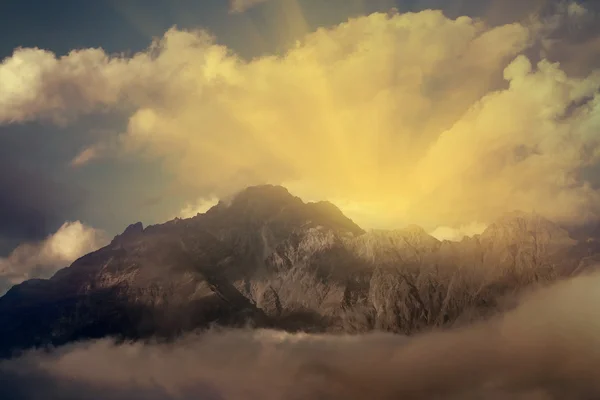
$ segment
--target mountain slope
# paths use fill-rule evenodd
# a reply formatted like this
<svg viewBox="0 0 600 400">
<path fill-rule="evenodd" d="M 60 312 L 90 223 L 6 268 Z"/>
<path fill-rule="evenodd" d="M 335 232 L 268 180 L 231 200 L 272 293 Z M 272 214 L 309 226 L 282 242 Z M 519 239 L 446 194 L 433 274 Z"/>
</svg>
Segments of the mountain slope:
<svg viewBox="0 0 600 400">
<path fill-rule="evenodd" d="M 415 225 L 402 230 L 365 232 L 330 203 L 304 203 L 280 186 L 260 186 L 249 188 L 196 217 L 144 228 L 140 223 L 131 225 L 106 247 L 83 257 L 48 280 L 33 280 L 14 287 L 0 299 L 0 355 L 7 356 L 16 350 L 47 344 L 62 344 L 73 340 L 111 335 L 125 338 L 172 337 L 182 332 L 215 324 L 234 326 L 249 324 L 291 330 L 360 332 L 377 329 L 409 334 L 430 327 L 458 323 L 493 311 L 502 297 L 517 288 L 554 279 L 573 270 L 584 261 L 580 245 L 558 226 L 538 216 L 519 213 L 507 215 L 492 225 L 481 235 L 458 242 L 440 242 Z"/>
</svg>

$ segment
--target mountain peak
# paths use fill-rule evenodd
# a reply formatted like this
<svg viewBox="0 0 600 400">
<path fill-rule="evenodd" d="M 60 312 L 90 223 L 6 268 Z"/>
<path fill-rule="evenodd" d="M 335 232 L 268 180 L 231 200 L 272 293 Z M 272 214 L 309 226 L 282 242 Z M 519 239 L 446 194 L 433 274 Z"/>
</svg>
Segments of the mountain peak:
<svg viewBox="0 0 600 400">
<path fill-rule="evenodd" d="M 219 202 L 217 206 L 210 210 L 202 220 L 220 221 L 219 224 L 226 226 L 253 224 L 261 225 L 268 224 L 274 224 L 284 226 L 288 229 L 312 226 L 322 226 L 342 232 L 348 232 L 354 235 L 359 235 L 365 232 L 350 219 L 344 215 L 338 207 L 327 201 L 305 203 L 298 197 L 291 194 L 285 187 L 273 185 L 261 185 L 249 187 L 226 199 Z"/>
<path fill-rule="evenodd" d="M 142 233 L 143 233 L 144 229 L 142 222 L 136 222 L 138 223 L 131 224 L 124 230 L 122 234 L 116 236 L 112 241 L 113 244 L 123 240 L 128 240 L 126 239 L 132 238 Z"/>
<path fill-rule="evenodd" d="M 246 189 L 206 213 L 185 221 L 145 227 L 140 223 L 132 224 L 116 239 L 116 244 L 89 254 L 56 273 L 50 280 L 32 280 L 17 286 L 0 299 L 0 358 L 28 348 L 89 338 L 119 336 L 125 339 L 166 338 L 216 324 L 237 327 L 250 321 L 269 328 L 350 333 L 384 330 L 406 334 L 461 321 L 463 313 L 481 315 L 497 308 L 497 302 L 512 290 L 507 282 L 520 288 L 587 268 L 600 257 L 600 245 L 573 246 L 564 230 L 539 215 L 517 212 L 507 214 L 491 225 L 482 237 L 460 242 L 440 242 L 419 226 L 411 225 L 399 230 L 375 230 L 365 233 L 330 202 L 305 203 L 280 186 L 264 185 Z"/>
<path fill-rule="evenodd" d="M 142 222 L 136 222 L 138 223 L 131 224 L 126 228 L 122 235 L 123 236 L 127 236 L 135 234 L 142 233 L 144 229 Z"/>
<path fill-rule="evenodd" d="M 505 214 L 487 228 L 480 237 L 484 240 L 489 240 L 494 241 L 503 240 L 513 242 L 519 242 L 528 241 L 535 237 L 540 236 L 546 237 L 550 241 L 557 243 L 571 244 L 572 240 L 568 232 L 553 222 L 536 213 L 529 213 L 521 211 L 515 211 Z"/>
<path fill-rule="evenodd" d="M 517 210 L 516 211 L 508 212 L 502 215 L 484 231 L 483 235 L 486 235 L 486 232 L 491 232 L 501 230 L 524 231 L 528 231 L 540 226 L 543 226 L 547 228 L 553 228 L 560 229 L 557 225 L 538 214 L 531 212 L 532 213 Z"/>
<path fill-rule="evenodd" d="M 430 236 L 425 230 L 425 229 L 418 225 L 414 224 L 411 224 L 400 230 L 402 232 L 416 236 Z"/>
<path fill-rule="evenodd" d="M 228 199 L 221 201 L 222 206 L 234 208 L 265 207 L 270 208 L 284 206 L 302 201 L 297 197 L 292 195 L 285 187 L 273 185 L 259 185 L 245 188 L 233 195 Z"/>
</svg>

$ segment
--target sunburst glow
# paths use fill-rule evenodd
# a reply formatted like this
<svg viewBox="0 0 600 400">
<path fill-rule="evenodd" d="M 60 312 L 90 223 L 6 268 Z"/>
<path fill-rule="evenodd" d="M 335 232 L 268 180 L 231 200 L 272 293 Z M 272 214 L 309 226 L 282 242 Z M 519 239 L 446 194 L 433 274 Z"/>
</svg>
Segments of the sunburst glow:
<svg viewBox="0 0 600 400">
<path fill-rule="evenodd" d="M 337 202 L 354 220 L 367 227 L 388 227 L 417 223 L 430 229 L 486 223 L 506 211 L 517 209 L 534 210 L 557 220 L 572 220 L 598 213 L 599 195 L 579 172 L 597 161 L 598 148 L 593 133 L 598 128 L 600 73 L 596 71 L 579 77 L 569 76 L 558 64 L 546 59 L 534 60 L 529 53 L 536 46 L 549 51 L 554 43 L 546 38 L 563 25 L 586 15 L 566 11 L 550 19 L 530 18 L 525 22 L 493 26 L 469 17 L 450 18 L 438 11 L 376 13 L 312 32 L 301 6 L 294 0 L 264 4 L 280 8 L 282 33 L 303 38 L 281 55 L 243 59 L 205 32 L 171 29 L 145 52 L 128 57 L 110 57 L 98 50 L 80 50 L 58 59 L 52 53 L 31 49 L 18 50 L 0 69 L 4 81 L 25 82 L 17 86 L 24 90 L 5 92 L 0 103 L 13 105 L 0 108 L 0 120 L 21 120 L 123 106 L 134 110 L 118 145 L 99 144 L 74 158 L 73 165 L 80 166 L 102 156 L 98 150 L 144 155 L 161 161 L 187 191 L 197 194 L 188 204 L 223 196 L 249 185 L 264 183 L 283 184 L 305 199 L 328 199 Z M 73 99 L 67 93 L 46 95 L 47 80 L 72 85 L 81 93 Z M 24 65 L 30 65 L 27 81 L 23 79 Z"/>
</svg>

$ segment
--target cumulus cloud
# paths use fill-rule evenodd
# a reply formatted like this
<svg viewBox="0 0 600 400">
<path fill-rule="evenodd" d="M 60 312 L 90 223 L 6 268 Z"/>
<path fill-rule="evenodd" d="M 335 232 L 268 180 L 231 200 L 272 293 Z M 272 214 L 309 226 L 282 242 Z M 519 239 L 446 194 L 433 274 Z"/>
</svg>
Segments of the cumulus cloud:
<svg viewBox="0 0 600 400">
<path fill-rule="evenodd" d="M 0 95 L 0 123 L 24 122 L 36 119 L 45 119 L 60 123 L 64 123 L 82 114 L 106 110 L 117 106 L 143 104 L 158 106 L 162 103 L 170 100 L 168 93 L 172 90 L 176 93 L 180 89 L 176 81 L 170 82 L 183 65 L 164 59 L 156 60 L 157 44 L 151 46 L 147 52 L 137 54 L 130 58 L 120 55 L 108 55 L 101 49 L 91 49 L 75 50 L 66 55 L 58 57 L 52 52 L 36 48 L 17 48 L 12 56 L 4 59 L 0 65 L 0 81 L 2 88 Z M 173 31 L 165 35 L 165 43 L 169 42 L 172 50 L 176 49 L 192 51 L 212 44 L 212 39 L 208 34 L 201 32 L 194 34 L 172 35 Z"/>
<path fill-rule="evenodd" d="M 600 324 L 597 309 L 600 275 L 572 279 L 527 295 L 516 308 L 501 316 L 465 328 L 425 334 L 411 338 L 377 333 L 363 336 L 349 336 L 293 334 L 269 331 L 217 331 L 195 336 L 189 336 L 168 344 L 116 344 L 109 340 L 76 344 L 48 353 L 30 353 L 21 358 L 0 363 L 0 378 L 3 392 L 20 399 L 44 398 L 49 399 L 79 398 L 94 399 L 192 399 L 200 397 L 208 399 L 398 399 L 573 399 L 594 398 L 600 395 L 600 385 L 597 378 L 600 361 Z"/>
<path fill-rule="evenodd" d="M 516 209 L 533 210 L 552 219 L 574 221 L 599 215 L 599 185 L 581 172 L 598 164 L 598 144 L 594 133 L 600 125 L 600 71 L 576 77 L 568 75 L 559 64 L 543 59 L 537 64 L 523 54 L 535 46 L 546 46 L 548 32 L 559 28 L 555 19 L 488 27 L 484 22 L 465 17 L 450 19 L 437 10 L 416 13 L 374 14 L 354 19 L 329 29 L 318 29 L 283 55 L 242 60 L 204 32 L 171 29 L 145 52 L 129 57 L 108 55 L 97 49 L 79 50 L 60 58 L 40 49 L 19 49 L 0 66 L 0 81 L 10 83 L 0 96 L 0 122 L 21 121 L 40 117 L 64 119 L 70 115 L 118 106 L 133 112 L 120 144 L 125 151 L 161 160 L 180 185 L 200 198 L 213 194 L 221 198 L 248 185 L 265 183 L 284 184 L 303 198 L 336 200 L 353 205 L 347 213 L 365 227 L 387 227 L 416 222 L 431 230 L 442 225 L 457 229 L 474 221 L 489 222 L 502 213 Z M 90 151 L 73 160 L 76 165 L 90 160 Z M 571 6 L 562 12 L 578 15 L 583 11 Z"/>
<path fill-rule="evenodd" d="M 269 1 L 270 0 L 231 0 L 230 3 L 230 11 L 234 13 L 240 13 L 245 11 L 262 3 Z"/>
<path fill-rule="evenodd" d="M 64 223 L 56 232 L 40 242 L 22 244 L 15 248 L 7 258 L 0 258 L 0 294 L 2 294 L 11 286 L 32 278 L 49 278 L 58 270 L 67 266 L 78 258 L 107 244 L 107 239 L 102 232 L 76 221 Z"/>
</svg>

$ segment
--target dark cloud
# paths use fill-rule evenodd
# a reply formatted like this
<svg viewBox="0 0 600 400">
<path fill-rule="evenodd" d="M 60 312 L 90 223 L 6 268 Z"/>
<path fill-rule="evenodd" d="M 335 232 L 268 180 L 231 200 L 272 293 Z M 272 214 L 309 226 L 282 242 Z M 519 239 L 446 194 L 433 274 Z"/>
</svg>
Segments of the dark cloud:
<svg viewBox="0 0 600 400">
<path fill-rule="evenodd" d="M 576 4 L 587 10 L 587 15 L 578 18 L 573 14 L 569 20 L 562 19 L 560 27 L 549 37 L 553 42 L 551 48 L 547 49 L 540 55 L 540 47 L 535 47 L 529 55 L 533 59 L 545 57 L 553 61 L 561 62 L 562 68 L 569 75 L 585 76 L 594 69 L 600 67 L 600 25 L 598 21 L 600 10 L 600 2 L 593 0 L 488 0 L 410 0 L 398 2 L 398 10 L 403 11 L 411 11 L 416 12 L 427 8 L 443 10 L 448 17 L 455 18 L 464 15 L 482 19 L 488 24 L 494 26 L 527 21 L 534 17 L 546 19 L 555 18 L 557 14 L 564 14 L 565 9 Z"/>
<path fill-rule="evenodd" d="M 0 238 L 4 238 L 5 243 L 13 244 L 18 241 L 41 239 L 54 230 L 64 222 L 64 215 L 68 214 L 83 201 L 83 193 L 78 190 L 47 175 L 42 171 L 20 166 L 17 162 L 0 157 Z"/>
<path fill-rule="evenodd" d="M 0 364 L 0 387 L 4 399 L 157 399 L 366 399 L 519 399 L 536 400 L 597 398 L 600 393 L 597 377 L 600 364 L 600 324 L 597 313 L 599 274 L 569 280 L 527 295 L 516 308 L 499 317 L 465 328 L 426 334 L 412 338 L 383 334 L 349 336 L 290 334 L 268 331 L 214 331 L 201 335 L 186 337 L 172 343 L 138 343 L 116 344 L 109 340 L 76 344 L 50 352 L 36 352 Z"/>
<path fill-rule="evenodd" d="M 565 19 L 559 28 L 550 36 L 548 47 L 542 55 L 552 61 L 560 62 L 563 69 L 569 76 L 585 76 L 600 67 L 600 26 L 598 22 L 600 17 L 600 2 L 581 1 L 577 3 L 571 3 L 572 10 L 569 17 Z M 579 4 L 582 8 L 572 5 Z"/>
</svg>

